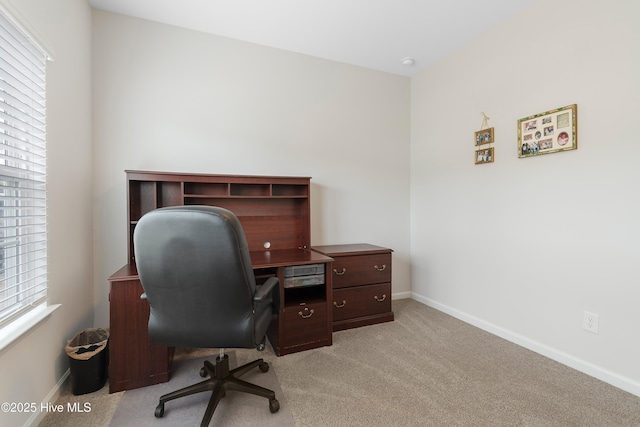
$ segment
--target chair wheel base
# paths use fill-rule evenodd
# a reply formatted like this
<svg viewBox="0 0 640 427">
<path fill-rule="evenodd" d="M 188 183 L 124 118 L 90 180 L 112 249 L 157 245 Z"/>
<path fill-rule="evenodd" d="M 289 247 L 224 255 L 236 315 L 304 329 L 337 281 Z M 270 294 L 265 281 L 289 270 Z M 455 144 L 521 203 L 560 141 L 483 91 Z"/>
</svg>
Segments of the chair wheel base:
<svg viewBox="0 0 640 427">
<path fill-rule="evenodd" d="M 276 399 L 274 399 L 269 401 L 269 408 L 271 413 L 275 413 L 279 411 L 280 407 L 279 401 Z"/>
<path fill-rule="evenodd" d="M 222 359 L 218 358 L 215 365 L 208 361 L 204 361 L 204 366 L 199 372 L 200 376 L 209 378 L 200 382 L 161 396 L 154 414 L 156 418 L 163 418 L 166 402 L 179 398 L 207 391 L 212 392 L 201 425 L 208 426 L 216 408 L 221 399 L 225 397 L 227 390 L 249 393 L 269 399 L 269 409 L 272 414 L 280 411 L 280 404 L 275 395 L 275 391 L 240 380 L 239 377 L 257 367 L 263 372 L 268 372 L 270 368 L 269 363 L 262 359 L 258 359 L 229 371 L 229 358 L 225 355 Z"/>
<path fill-rule="evenodd" d="M 156 408 L 154 414 L 156 418 L 162 418 L 164 414 L 164 404 L 159 404 Z"/>
</svg>

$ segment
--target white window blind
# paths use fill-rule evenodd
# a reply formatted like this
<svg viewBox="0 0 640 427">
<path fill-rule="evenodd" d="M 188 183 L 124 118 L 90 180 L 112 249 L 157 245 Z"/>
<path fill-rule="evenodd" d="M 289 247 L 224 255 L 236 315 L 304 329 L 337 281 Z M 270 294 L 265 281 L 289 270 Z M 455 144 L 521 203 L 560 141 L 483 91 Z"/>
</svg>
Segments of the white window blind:
<svg viewBox="0 0 640 427">
<path fill-rule="evenodd" d="M 36 45 L 28 35 L 15 25 L 13 20 L 0 8 L 0 328 L 32 308 L 47 301 L 46 186 L 45 75 L 47 55 Z"/>
</svg>

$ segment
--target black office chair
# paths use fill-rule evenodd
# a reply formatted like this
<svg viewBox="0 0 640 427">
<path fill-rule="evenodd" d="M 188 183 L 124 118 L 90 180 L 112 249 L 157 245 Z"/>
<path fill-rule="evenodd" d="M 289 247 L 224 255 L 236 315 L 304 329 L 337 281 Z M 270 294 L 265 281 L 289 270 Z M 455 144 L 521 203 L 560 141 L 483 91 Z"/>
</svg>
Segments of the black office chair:
<svg viewBox="0 0 640 427">
<path fill-rule="evenodd" d="M 150 312 L 148 327 L 151 340 L 170 347 L 181 346 L 201 348 L 220 348 L 221 352 L 214 364 L 206 360 L 199 374 L 209 379 L 160 397 L 154 416 L 163 417 L 165 402 L 204 391 L 213 391 L 201 425 L 208 425 L 219 402 L 228 389 L 268 397 L 270 410 L 273 414 L 280 409 L 274 391 L 240 380 L 240 376 L 258 366 L 262 372 L 268 372 L 269 366 L 262 358 L 229 371 L 228 355 L 224 355 L 224 348 L 253 348 L 264 349 L 267 329 L 278 308 L 279 294 L 278 279 L 272 276 L 261 287 L 256 284 L 245 236 L 239 220 L 233 213 L 225 209 L 207 206 L 180 206 L 154 210 L 143 216 L 137 224 L 134 233 L 135 261 L 144 293 L 141 297 L 149 302 Z"/>
</svg>

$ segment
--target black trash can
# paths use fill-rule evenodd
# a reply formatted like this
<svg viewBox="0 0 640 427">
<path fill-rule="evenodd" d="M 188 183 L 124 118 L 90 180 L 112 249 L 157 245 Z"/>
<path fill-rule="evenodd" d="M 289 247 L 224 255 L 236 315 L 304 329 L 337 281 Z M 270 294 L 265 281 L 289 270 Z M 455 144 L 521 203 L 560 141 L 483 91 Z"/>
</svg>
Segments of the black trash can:
<svg viewBox="0 0 640 427">
<path fill-rule="evenodd" d="M 82 331 L 69 341 L 65 349 L 69 359 L 70 367 L 70 377 L 73 395 L 78 395 L 90 393 L 101 389 L 104 385 L 107 378 L 108 360 L 108 344 L 109 334 L 107 330 L 99 328 L 94 328 Z"/>
</svg>

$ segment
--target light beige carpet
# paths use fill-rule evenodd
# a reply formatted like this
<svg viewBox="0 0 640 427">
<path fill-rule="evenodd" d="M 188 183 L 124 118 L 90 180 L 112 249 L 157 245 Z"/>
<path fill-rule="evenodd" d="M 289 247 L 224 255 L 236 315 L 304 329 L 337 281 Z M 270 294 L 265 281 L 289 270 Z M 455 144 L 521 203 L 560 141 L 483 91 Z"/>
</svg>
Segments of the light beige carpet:
<svg viewBox="0 0 640 427">
<path fill-rule="evenodd" d="M 169 382 L 140 389 L 125 391 L 111 420 L 110 426 L 117 427 L 175 426 L 179 425 L 192 426 L 199 426 L 205 412 L 211 393 L 205 392 L 170 401 L 165 404 L 165 412 L 163 418 L 155 418 L 154 413 L 159 397 L 165 394 L 204 380 L 198 375 L 205 359 L 213 361 L 215 356 L 195 358 L 178 360 L 173 364 L 174 372 Z M 272 369 L 265 373 L 256 368 L 241 377 L 245 381 L 251 382 L 274 391 L 280 403 L 280 410 L 273 415 L 269 409 L 268 399 L 248 394 L 231 391 L 220 401 L 212 419 L 211 425 L 240 426 L 255 426 L 258 419 L 261 426 L 272 426 L 277 427 L 296 426 L 279 385 L 276 372 Z M 236 352 L 228 352 L 231 369 L 260 357 L 260 353 L 254 352 L 253 358 L 236 362 Z"/>
<path fill-rule="evenodd" d="M 394 322 L 339 332 L 333 335 L 333 346 L 274 359 L 272 366 L 276 371 L 289 406 L 298 426 L 640 426 L 640 398 L 479 329 L 413 300 L 400 300 L 392 303 L 396 318 Z"/>
<path fill-rule="evenodd" d="M 282 410 L 288 410 L 297 426 L 583 426 L 607 427 L 624 426 L 640 427 L 640 398 L 483 331 L 415 301 L 407 299 L 392 301 L 396 321 L 334 333 L 332 346 L 276 357 L 270 347 L 260 354 L 254 350 L 234 350 L 239 363 L 260 357 L 268 361 L 282 391 L 276 391 Z M 99 392 L 77 397 L 64 393 L 57 402 L 64 404 L 68 401 L 92 402 L 92 414 L 50 414 L 42 426 L 96 426 L 117 425 L 113 414 L 125 393 L 106 394 L 105 388 Z M 153 416 L 157 394 L 149 387 L 139 390 L 151 397 L 150 403 L 133 411 L 129 425 L 161 425 Z M 264 398 L 255 397 L 260 412 L 245 425 L 263 426 L 271 416 Z M 201 418 L 206 405 L 204 401 L 194 412 Z M 164 421 L 174 420 L 167 403 Z M 229 413 L 217 425 L 228 426 L 227 419 L 236 415 Z M 245 396 L 240 396 L 237 411 L 243 411 Z M 178 388 L 173 378 L 166 386 L 172 390 Z M 203 354 L 186 352 L 185 358 L 193 358 Z"/>
</svg>

